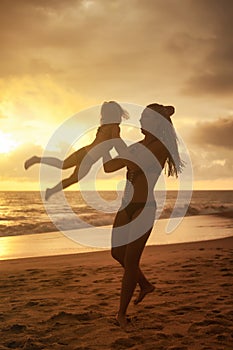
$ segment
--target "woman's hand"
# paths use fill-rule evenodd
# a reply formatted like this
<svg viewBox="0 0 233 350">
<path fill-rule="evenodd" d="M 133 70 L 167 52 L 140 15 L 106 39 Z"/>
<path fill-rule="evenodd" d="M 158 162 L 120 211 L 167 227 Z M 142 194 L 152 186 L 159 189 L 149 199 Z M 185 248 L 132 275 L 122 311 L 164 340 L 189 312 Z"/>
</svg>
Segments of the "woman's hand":
<svg viewBox="0 0 233 350">
<path fill-rule="evenodd" d="M 123 159 L 119 157 L 117 157 L 113 159 L 109 151 L 106 151 L 103 156 L 103 163 L 104 171 L 107 173 L 113 172 L 123 168 L 126 166 Z"/>
</svg>

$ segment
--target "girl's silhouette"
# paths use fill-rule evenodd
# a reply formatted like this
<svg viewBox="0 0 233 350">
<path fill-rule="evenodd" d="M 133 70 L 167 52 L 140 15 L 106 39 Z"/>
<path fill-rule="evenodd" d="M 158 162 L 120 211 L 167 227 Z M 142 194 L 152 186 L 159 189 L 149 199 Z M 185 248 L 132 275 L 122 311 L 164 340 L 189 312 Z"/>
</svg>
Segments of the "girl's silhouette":
<svg viewBox="0 0 233 350">
<path fill-rule="evenodd" d="M 75 170 L 70 177 L 64 179 L 52 188 L 47 188 L 45 195 L 45 199 L 48 200 L 50 196 L 66 188 L 82 179 L 89 171 L 94 163 L 103 156 L 103 152 L 106 148 L 109 149 L 115 147 L 117 151 L 122 153 L 127 147 L 123 140 L 120 137 L 120 128 L 119 126 L 123 118 L 128 119 L 129 117 L 128 112 L 121 107 L 117 102 L 114 101 L 104 102 L 101 107 L 101 113 L 100 126 L 97 131 L 94 141 L 90 144 L 73 153 L 63 161 L 54 157 L 43 157 L 33 156 L 26 161 L 24 165 L 25 169 L 27 169 L 33 165 L 39 163 L 41 163 L 61 169 L 67 169 L 75 166 Z M 111 140 L 113 141 L 103 145 L 103 147 L 98 147 L 102 142 Z"/>
</svg>

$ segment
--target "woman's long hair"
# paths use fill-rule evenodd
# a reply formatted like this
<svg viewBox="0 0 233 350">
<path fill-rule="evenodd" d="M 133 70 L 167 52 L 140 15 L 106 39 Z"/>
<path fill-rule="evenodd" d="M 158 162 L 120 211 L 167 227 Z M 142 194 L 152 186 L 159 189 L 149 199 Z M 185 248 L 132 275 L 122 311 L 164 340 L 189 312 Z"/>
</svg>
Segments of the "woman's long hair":
<svg viewBox="0 0 233 350">
<path fill-rule="evenodd" d="M 160 119 L 159 124 L 156 128 L 156 136 L 164 145 L 168 151 L 168 156 L 165 162 L 165 172 L 169 178 L 169 176 L 174 176 L 178 177 L 178 174 L 182 172 L 185 163 L 181 160 L 178 149 L 178 139 L 171 119 L 171 115 L 175 113 L 175 108 L 172 106 L 165 106 L 155 103 L 154 103 L 147 106 L 146 108 L 149 108 L 154 111 L 158 113 L 163 117 L 160 118 L 164 118 L 167 120 Z"/>
</svg>

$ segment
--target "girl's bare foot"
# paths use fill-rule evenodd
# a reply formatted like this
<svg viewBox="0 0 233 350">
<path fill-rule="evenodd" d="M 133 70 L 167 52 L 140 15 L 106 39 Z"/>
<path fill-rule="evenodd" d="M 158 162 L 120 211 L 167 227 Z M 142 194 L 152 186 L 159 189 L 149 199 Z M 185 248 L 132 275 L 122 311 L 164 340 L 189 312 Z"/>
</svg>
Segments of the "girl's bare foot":
<svg viewBox="0 0 233 350">
<path fill-rule="evenodd" d="M 136 305 L 142 301 L 146 295 L 154 291 L 155 288 L 152 284 L 150 285 L 149 286 L 145 288 L 140 290 L 138 297 L 135 299 L 134 304 Z"/>
<path fill-rule="evenodd" d="M 33 165 L 40 162 L 40 161 L 39 157 L 35 156 L 32 157 L 25 161 L 24 166 L 25 170 L 26 170 Z"/>
</svg>

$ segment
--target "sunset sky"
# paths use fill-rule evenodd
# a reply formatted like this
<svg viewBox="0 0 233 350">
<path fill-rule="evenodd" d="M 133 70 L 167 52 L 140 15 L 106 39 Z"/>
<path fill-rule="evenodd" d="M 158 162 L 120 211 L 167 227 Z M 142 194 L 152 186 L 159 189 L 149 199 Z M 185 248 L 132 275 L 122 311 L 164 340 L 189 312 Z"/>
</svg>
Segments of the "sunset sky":
<svg viewBox="0 0 233 350">
<path fill-rule="evenodd" d="M 232 155 L 233 139 L 233 29 L 232 25 L 233 1 L 229 0 L 83 0 L 0 0 L 0 31 L 1 53 L 0 78 L 0 190 L 37 190 L 39 181 L 39 166 L 25 172 L 23 165 L 25 159 L 35 154 L 40 155 L 55 130 L 68 118 L 80 111 L 100 104 L 104 101 L 112 100 L 144 106 L 149 103 L 173 104 L 176 108 L 176 113 L 173 118 L 174 124 L 189 149 L 193 165 L 195 189 L 232 189 L 233 177 L 233 159 Z M 107 189 L 111 188 L 111 180 L 108 173 L 107 180 L 100 180 Z M 80 123 L 88 126 L 87 120 L 83 118 Z M 96 114 L 96 126 L 100 116 Z"/>
</svg>

